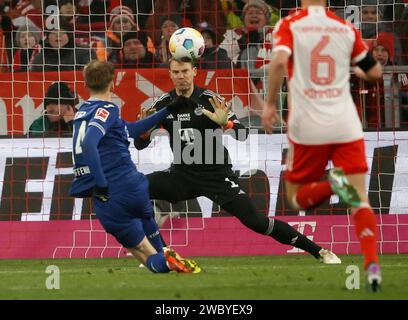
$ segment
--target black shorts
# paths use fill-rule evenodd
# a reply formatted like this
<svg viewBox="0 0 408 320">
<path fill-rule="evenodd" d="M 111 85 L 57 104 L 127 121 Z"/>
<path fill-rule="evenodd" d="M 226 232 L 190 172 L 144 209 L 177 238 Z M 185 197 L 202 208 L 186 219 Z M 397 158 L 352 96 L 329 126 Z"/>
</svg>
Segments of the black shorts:
<svg viewBox="0 0 408 320">
<path fill-rule="evenodd" d="M 165 171 L 158 171 L 147 175 L 149 186 L 150 198 L 157 200 L 165 200 L 172 203 L 204 196 L 210 199 L 219 205 L 222 205 L 234 199 L 241 191 L 237 175 L 229 168 L 206 171 L 200 171 L 184 170 L 173 166 Z"/>
</svg>

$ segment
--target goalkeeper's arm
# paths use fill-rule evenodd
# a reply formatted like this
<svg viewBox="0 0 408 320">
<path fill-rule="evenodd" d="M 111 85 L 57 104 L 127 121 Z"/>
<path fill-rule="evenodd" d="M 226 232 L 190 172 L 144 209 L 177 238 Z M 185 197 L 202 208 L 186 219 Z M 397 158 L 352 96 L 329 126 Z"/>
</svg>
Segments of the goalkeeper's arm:
<svg viewBox="0 0 408 320">
<path fill-rule="evenodd" d="M 143 133 L 145 133 L 153 128 L 170 114 L 169 108 L 166 107 L 142 120 L 139 120 L 135 122 L 128 122 L 126 123 L 130 137 L 134 138 L 135 139 L 139 138 Z"/>
<path fill-rule="evenodd" d="M 150 143 L 150 135 L 153 129 L 157 128 L 161 121 L 162 121 L 171 113 L 177 113 L 180 107 L 188 103 L 188 99 L 183 96 L 178 96 L 176 99 L 169 103 L 166 107 L 155 113 L 141 120 L 134 122 L 127 122 L 127 127 L 130 135 L 134 140 L 134 144 L 136 149 L 140 150 L 146 148 Z"/>
</svg>

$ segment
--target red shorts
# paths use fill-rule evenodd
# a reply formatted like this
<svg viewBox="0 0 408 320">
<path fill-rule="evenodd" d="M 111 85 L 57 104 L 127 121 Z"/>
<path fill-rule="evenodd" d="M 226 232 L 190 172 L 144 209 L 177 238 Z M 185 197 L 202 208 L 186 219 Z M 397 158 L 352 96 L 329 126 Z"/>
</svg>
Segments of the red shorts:
<svg viewBox="0 0 408 320">
<path fill-rule="evenodd" d="M 368 169 L 365 153 L 365 144 L 363 139 L 351 142 L 321 145 L 303 145 L 289 141 L 289 148 L 286 160 L 287 169 L 285 173 L 285 179 L 291 182 L 300 184 L 318 181 L 324 174 L 328 161 L 332 160 L 334 166 L 342 168 L 346 174 L 366 173 Z"/>
</svg>

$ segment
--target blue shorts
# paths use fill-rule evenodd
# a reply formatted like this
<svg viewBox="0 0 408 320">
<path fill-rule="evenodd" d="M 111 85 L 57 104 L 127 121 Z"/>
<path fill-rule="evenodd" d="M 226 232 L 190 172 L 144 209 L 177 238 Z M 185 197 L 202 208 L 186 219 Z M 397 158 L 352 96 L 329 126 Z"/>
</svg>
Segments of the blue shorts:
<svg viewBox="0 0 408 320">
<path fill-rule="evenodd" d="M 111 234 L 126 248 L 134 248 L 142 241 L 145 236 L 143 228 L 142 219 L 151 219 L 154 215 L 152 205 L 149 197 L 148 184 L 147 178 L 142 173 L 136 172 L 119 183 L 109 184 L 109 192 L 110 198 L 107 202 L 103 202 L 93 197 L 93 208 L 100 222 L 106 231 Z"/>
</svg>

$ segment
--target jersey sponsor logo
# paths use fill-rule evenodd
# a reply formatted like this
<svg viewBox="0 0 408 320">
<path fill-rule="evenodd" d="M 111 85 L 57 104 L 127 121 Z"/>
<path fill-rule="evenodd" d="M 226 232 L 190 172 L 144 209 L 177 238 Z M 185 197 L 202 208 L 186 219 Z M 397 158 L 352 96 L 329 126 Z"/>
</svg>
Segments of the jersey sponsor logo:
<svg viewBox="0 0 408 320">
<path fill-rule="evenodd" d="M 104 122 L 108 119 L 110 112 L 103 108 L 99 108 L 96 112 L 95 117 L 93 118 L 100 120 Z"/>
<path fill-rule="evenodd" d="M 195 139 L 194 134 L 194 129 L 192 128 L 187 128 L 183 129 L 179 129 L 178 131 L 180 136 L 180 139 L 188 145 L 189 145 L 193 144 Z"/>
<path fill-rule="evenodd" d="M 85 111 L 80 111 L 76 112 L 74 119 L 75 120 L 80 118 L 86 115 L 87 112 Z"/>
<path fill-rule="evenodd" d="M 165 118 L 168 119 L 174 119 L 174 116 L 171 114 L 170 114 Z"/>
<path fill-rule="evenodd" d="M 177 114 L 177 120 L 180 121 L 190 121 L 191 119 L 190 113 L 184 113 L 182 114 Z"/>
</svg>

